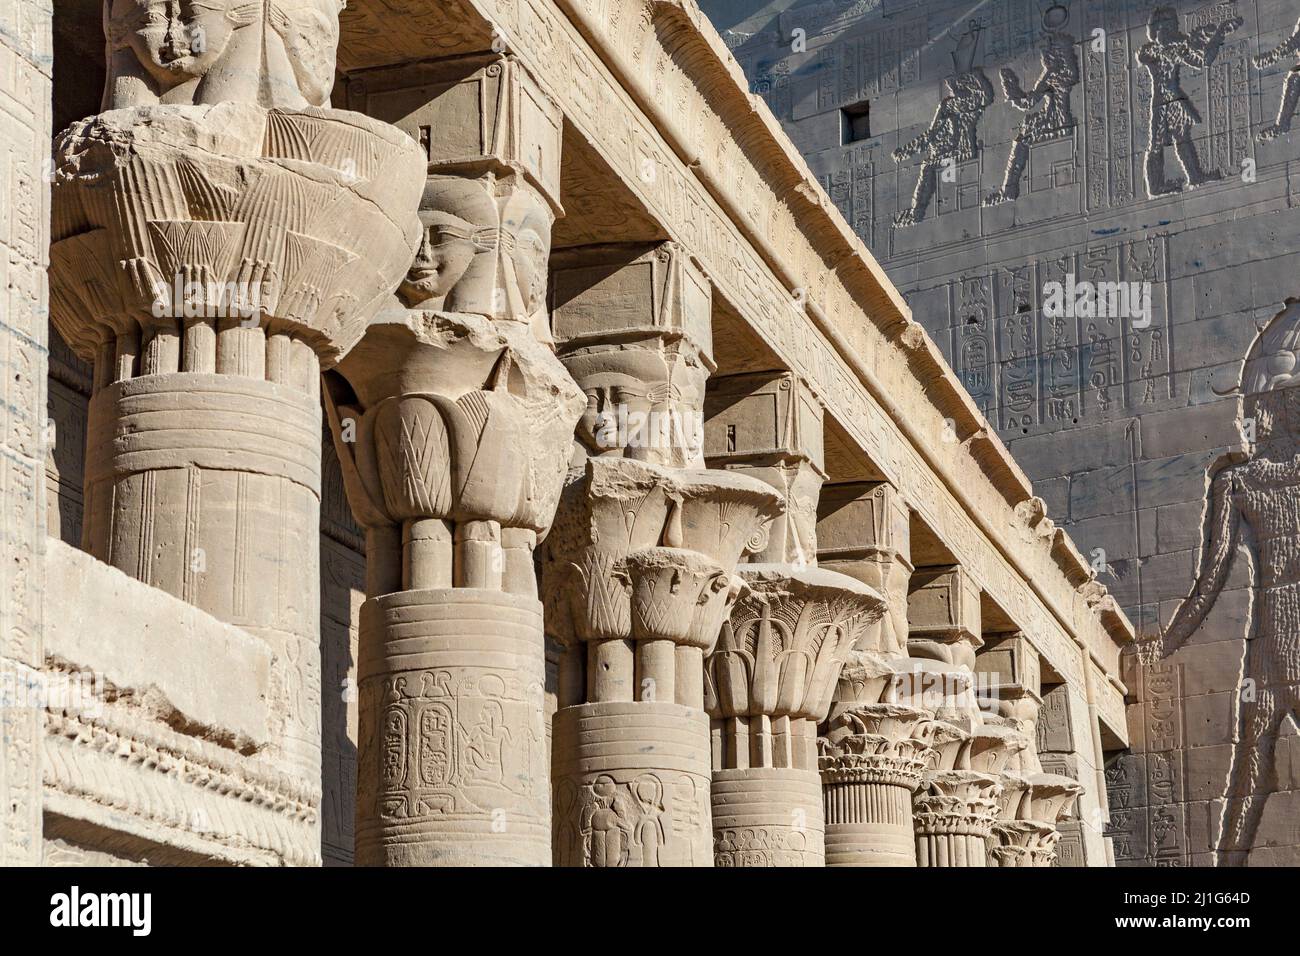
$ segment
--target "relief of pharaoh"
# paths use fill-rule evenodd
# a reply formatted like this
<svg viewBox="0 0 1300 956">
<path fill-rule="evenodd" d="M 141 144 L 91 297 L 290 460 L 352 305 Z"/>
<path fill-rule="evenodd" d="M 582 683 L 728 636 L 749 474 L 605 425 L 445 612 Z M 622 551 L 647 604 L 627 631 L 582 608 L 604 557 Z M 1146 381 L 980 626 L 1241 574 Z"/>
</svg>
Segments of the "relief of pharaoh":
<svg viewBox="0 0 1300 956">
<path fill-rule="evenodd" d="M 1284 57 L 1293 56 L 1299 58 L 1286 75 L 1275 121 L 1261 129 L 1256 137 L 1262 142 L 1272 140 L 1289 132 L 1300 102 L 1300 20 L 1298 20 L 1291 36 L 1272 49 L 1253 58 L 1257 68 L 1263 69 L 1281 61 Z"/>
<path fill-rule="evenodd" d="M 1236 744 L 1229 769 L 1219 852 L 1220 865 L 1244 865 L 1258 830 L 1274 769 L 1276 740 L 1288 716 L 1300 723 L 1300 302 L 1293 301 L 1256 338 L 1244 366 L 1241 385 L 1243 423 L 1253 422 L 1254 444 L 1249 454 L 1230 456 L 1211 469 L 1200 566 L 1194 587 L 1159 638 L 1138 647 L 1144 661 L 1152 662 L 1179 649 L 1203 623 L 1227 581 L 1239 544 L 1246 544 L 1253 560 L 1253 595 L 1239 704 Z"/>
<path fill-rule="evenodd" d="M 1072 35 L 1048 28 L 1045 32 L 1046 45 L 1041 51 L 1041 75 L 1031 90 L 1024 90 L 1016 73 L 1009 67 L 1002 68 L 1000 76 L 1004 94 L 1013 107 L 1027 114 L 1014 139 L 1002 186 L 985 199 L 984 205 L 989 206 L 1018 198 L 1031 146 L 1071 134 L 1076 124 L 1070 105 L 1070 92 L 1080 81 L 1080 67 Z M 1054 21 L 1044 16 L 1045 27 Z"/>
<path fill-rule="evenodd" d="M 982 70 L 977 68 L 945 80 L 944 95 L 927 130 L 894 150 L 892 156 L 896 163 L 917 155 L 923 158 L 910 205 L 895 217 L 895 225 L 902 227 L 913 226 L 924 218 L 937 187 L 939 171 L 945 163 L 961 163 L 976 158 L 982 145 L 977 135 L 977 125 L 986 108 L 994 101 L 993 87 Z"/>
<path fill-rule="evenodd" d="M 335 54 L 339 36 L 338 17 L 347 0 L 106 0 L 104 16 L 108 70 L 102 110 L 158 104 L 206 104 L 240 102 L 291 109 L 327 105 L 334 80 Z"/>
</svg>

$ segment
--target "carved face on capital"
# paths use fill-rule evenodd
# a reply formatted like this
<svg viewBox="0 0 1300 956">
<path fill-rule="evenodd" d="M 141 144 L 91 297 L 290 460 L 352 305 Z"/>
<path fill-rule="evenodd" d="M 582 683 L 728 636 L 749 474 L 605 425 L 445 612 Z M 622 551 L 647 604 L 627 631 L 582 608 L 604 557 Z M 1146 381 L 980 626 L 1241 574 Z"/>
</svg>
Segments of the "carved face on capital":
<svg viewBox="0 0 1300 956">
<path fill-rule="evenodd" d="M 229 14 L 230 0 L 111 0 L 106 15 L 106 25 L 111 47 L 130 47 L 146 70 L 166 88 L 190 78 L 204 75 L 225 52 L 232 34 L 239 24 Z"/>
<path fill-rule="evenodd" d="M 514 285 L 517 301 L 512 307 L 521 311 L 519 318 L 532 315 L 545 305 L 551 237 L 552 212 L 543 199 L 527 187 L 519 187 L 505 199 L 501 216 L 503 234 L 509 237 L 504 258 L 508 260 L 508 267 L 503 268 L 503 280 Z"/>
<path fill-rule="evenodd" d="M 475 258 L 496 248 L 497 209 L 492 198 L 479 182 L 455 177 L 432 177 L 427 183 L 420 205 L 419 216 L 423 230 L 420 246 L 406 278 L 399 290 L 400 297 L 411 308 L 446 309 L 450 311 L 476 311 L 444 302 L 448 296 L 466 276 Z"/>
<path fill-rule="evenodd" d="M 652 414 L 660 408 L 654 396 L 666 392 L 668 380 L 667 367 L 657 349 L 626 348 L 566 358 L 564 364 L 587 396 L 587 406 L 576 427 L 576 436 L 592 456 L 629 457 L 644 460 L 652 457 L 653 445 L 658 439 Z"/>
<path fill-rule="evenodd" d="M 339 32 L 338 16 L 346 0 L 108 0 L 104 18 L 110 53 L 108 87 L 113 90 L 120 81 L 128 83 L 142 69 L 156 82 L 158 96 L 191 79 L 202 79 L 191 100 L 196 103 L 235 101 L 293 108 L 307 105 L 326 106 L 332 89 Z M 139 66 L 113 54 L 130 49 Z M 140 105 L 136 102 L 114 102 L 113 106 Z"/>
</svg>

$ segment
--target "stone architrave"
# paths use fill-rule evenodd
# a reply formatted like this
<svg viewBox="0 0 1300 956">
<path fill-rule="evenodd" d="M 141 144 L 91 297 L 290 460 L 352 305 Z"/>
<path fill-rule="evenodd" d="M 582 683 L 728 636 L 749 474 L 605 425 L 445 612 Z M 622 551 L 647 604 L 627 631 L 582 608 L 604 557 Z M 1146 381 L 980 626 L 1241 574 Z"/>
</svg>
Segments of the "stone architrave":
<svg viewBox="0 0 1300 956">
<path fill-rule="evenodd" d="M 74 123 L 56 139 L 51 245 L 52 322 L 75 351 L 95 365 L 85 469 L 85 546 L 94 556 L 263 639 L 274 653 L 272 758 L 320 800 L 319 513 L 320 479 L 320 374 L 357 342 L 369 317 L 400 282 L 418 243 L 416 204 L 423 175 L 420 152 L 401 132 L 366 115 L 328 108 L 339 5 L 335 0 L 240 7 L 222 2 L 208 7 L 117 0 L 106 9 L 110 59 L 103 113 Z"/>
<path fill-rule="evenodd" d="M 555 864 L 567 866 L 711 866 L 713 861 L 710 803 L 709 721 L 704 709 L 704 661 L 744 583 L 734 572 L 742 554 L 763 549 L 771 521 L 782 511 L 781 495 L 753 477 L 702 468 L 700 449 L 705 380 L 711 368 L 709 287 L 681 248 L 668 244 L 571 248 L 554 259 L 551 320 L 561 359 L 588 397 L 587 411 L 579 424 L 571 472 L 544 555 L 546 624 L 565 651 L 559 663 L 558 709 L 553 719 Z"/>
<path fill-rule="evenodd" d="M 424 150 L 428 177 L 418 206 L 423 235 L 397 299 L 375 317 L 330 384 L 330 418 L 353 508 L 367 535 L 367 600 L 361 611 L 356 862 L 362 865 L 546 865 L 552 856 L 547 741 L 543 710 L 545 663 L 542 615 L 533 563 L 533 549 L 550 528 L 567 470 L 571 437 L 582 407 L 581 393 L 551 350 L 544 320 L 551 227 L 560 210 L 558 196 L 559 115 L 525 70 L 508 55 L 484 53 L 425 63 L 412 73 L 381 71 L 349 86 L 349 100 L 392 120 Z"/>
</svg>

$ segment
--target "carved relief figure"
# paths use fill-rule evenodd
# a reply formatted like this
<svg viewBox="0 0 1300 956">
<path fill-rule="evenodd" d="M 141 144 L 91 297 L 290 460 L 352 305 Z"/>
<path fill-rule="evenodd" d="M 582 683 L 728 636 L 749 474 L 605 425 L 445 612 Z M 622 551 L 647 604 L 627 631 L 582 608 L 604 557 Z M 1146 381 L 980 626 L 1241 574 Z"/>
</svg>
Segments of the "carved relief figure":
<svg viewBox="0 0 1300 956">
<path fill-rule="evenodd" d="M 1260 130 L 1257 138 L 1261 141 L 1268 141 L 1290 131 L 1292 122 L 1300 102 L 1300 21 L 1298 21 L 1292 36 L 1272 50 L 1254 57 L 1254 64 L 1261 69 L 1272 65 L 1287 56 L 1297 56 L 1297 62 L 1287 74 L 1283 84 L 1283 90 L 1276 121 Z"/>
<path fill-rule="evenodd" d="M 1205 519 L 1205 539 L 1197 578 L 1191 594 L 1179 607 L 1161 636 L 1140 648 L 1147 663 L 1178 650 L 1205 619 L 1224 585 L 1240 542 L 1252 551 L 1254 596 L 1239 705 L 1236 744 L 1229 771 L 1219 852 L 1220 865 L 1244 865 L 1254 842 L 1273 772 L 1276 739 L 1287 716 L 1300 723 L 1300 302 L 1293 299 L 1256 339 L 1244 366 L 1241 385 L 1244 421 L 1254 421 L 1255 445 L 1247 456 L 1230 456 L 1212 470 Z"/>
<path fill-rule="evenodd" d="M 625 866 L 628 860 L 631 831 L 631 825 L 625 810 L 625 795 L 612 778 L 602 773 L 583 792 L 585 803 L 581 819 L 581 828 L 584 839 L 584 856 L 587 865 L 600 868 L 615 868 Z"/>
<path fill-rule="evenodd" d="M 475 180 L 456 176 L 430 176 L 419 209 L 424 231 L 420 247 L 399 294 L 409 308 L 478 314 L 498 319 L 527 320 L 541 342 L 549 342 L 549 322 L 544 310 L 552 213 L 542 198 L 532 190 L 489 174 Z"/>
<path fill-rule="evenodd" d="M 1003 67 L 1000 76 L 1004 94 L 1012 106 L 1028 114 L 1013 141 L 1003 184 L 986 198 L 985 205 L 992 205 L 1019 198 L 1021 179 L 1029 156 L 1030 146 L 1069 134 L 1077 124 L 1070 106 L 1070 91 L 1080 82 L 1080 66 L 1072 35 L 1050 28 L 1052 24 L 1063 25 L 1068 18 L 1068 9 L 1055 5 L 1044 14 L 1047 44 L 1041 51 L 1042 72 L 1033 89 L 1027 92 L 1021 86 L 1020 79 L 1011 67 Z"/>
<path fill-rule="evenodd" d="M 1179 192 L 1185 184 L 1192 187 L 1221 179 L 1221 171 L 1203 171 L 1191 134 L 1193 127 L 1203 120 L 1181 85 L 1181 67 L 1203 70 L 1214 61 L 1226 36 L 1243 23 L 1240 17 L 1204 25 L 1189 35 L 1181 31 L 1176 8 L 1163 6 L 1153 10 L 1147 27 L 1149 40 L 1139 51 L 1138 59 L 1147 69 L 1152 81 L 1150 132 L 1146 162 L 1146 178 L 1149 197 L 1153 197 Z M 1173 146 L 1187 179 L 1166 180 L 1163 148 Z"/>
<path fill-rule="evenodd" d="M 106 110 L 156 104 L 208 104 L 236 102 L 291 109 L 328 105 L 334 78 L 334 64 L 339 32 L 338 17 L 347 0 L 107 0 L 104 10 L 108 73 L 102 108 Z"/>
<path fill-rule="evenodd" d="M 922 220 L 936 188 L 939 169 L 974 159 L 982 145 L 978 139 L 976 129 L 980 117 L 994 99 L 993 87 L 981 68 L 973 65 L 981 27 L 972 22 L 971 29 L 961 39 L 953 56 L 958 73 L 945 81 L 944 95 L 926 132 L 895 149 L 892 154 L 895 163 L 919 154 L 923 158 L 911 205 L 895 217 L 895 224 L 901 227 L 910 226 Z"/>
<path fill-rule="evenodd" d="M 667 842 L 668 834 L 664 824 L 663 787 L 658 778 L 650 774 L 643 774 L 633 782 L 632 790 L 638 804 L 639 816 L 636 822 L 634 841 L 640 848 L 641 866 L 646 867 L 658 867 L 660 863 L 660 852 Z"/>
<path fill-rule="evenodd" d="M 498 784 L 503 784 L 504 749 L 506 744 L 514 742 L 511 733 L 505 723 L 501 704 L 497 701 L 488 699 L 484 704 L 478 722 L 468 735 L 465 753 L 469 767 L 466 772 L 467 779 L 471 781 Z"/>
</svg>

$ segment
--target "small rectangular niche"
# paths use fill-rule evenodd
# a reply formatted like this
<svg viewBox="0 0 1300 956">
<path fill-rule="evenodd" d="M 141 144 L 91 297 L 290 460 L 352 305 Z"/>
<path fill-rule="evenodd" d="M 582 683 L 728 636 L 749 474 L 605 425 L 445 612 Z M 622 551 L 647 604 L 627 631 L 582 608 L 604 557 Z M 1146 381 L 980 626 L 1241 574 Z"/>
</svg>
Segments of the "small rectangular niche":
<svg viewBox="0 0 1300 956">
<path fill-rule="evenodd" d="M 871 138 L 870 123 L 870 103 L 866 99 L 860 102 L 841 108 L 841 146 Z"/>
</svg>

